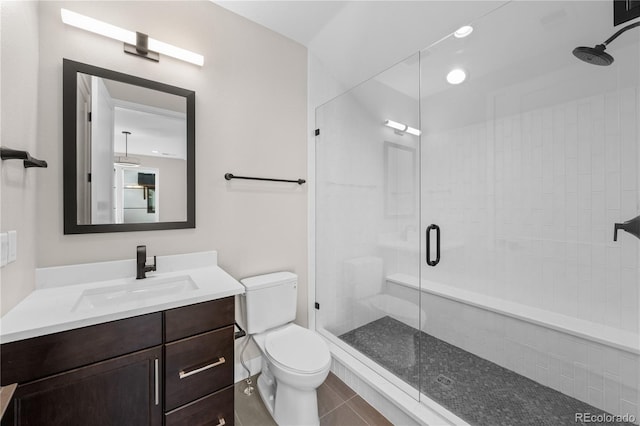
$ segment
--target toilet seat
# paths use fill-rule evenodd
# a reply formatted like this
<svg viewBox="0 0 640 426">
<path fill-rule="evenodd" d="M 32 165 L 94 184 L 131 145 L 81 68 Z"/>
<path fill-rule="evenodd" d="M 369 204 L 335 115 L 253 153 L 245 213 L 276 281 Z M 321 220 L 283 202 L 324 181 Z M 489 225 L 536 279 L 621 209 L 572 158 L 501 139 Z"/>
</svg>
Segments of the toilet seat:
<svg viewBox="0 0 640 426">
<path fill-rule="evenodd" d="M 326 344 L 321 337 L 312 331 L 292 324 L 290 326 L 268 333 L 265 339 L 265 350 L 270 359 L 281 368 L 301 374 L 312 374 L 317 373 L 327 368 L 330 363 L 331 359 L 330 353 Z"/>
</svg>

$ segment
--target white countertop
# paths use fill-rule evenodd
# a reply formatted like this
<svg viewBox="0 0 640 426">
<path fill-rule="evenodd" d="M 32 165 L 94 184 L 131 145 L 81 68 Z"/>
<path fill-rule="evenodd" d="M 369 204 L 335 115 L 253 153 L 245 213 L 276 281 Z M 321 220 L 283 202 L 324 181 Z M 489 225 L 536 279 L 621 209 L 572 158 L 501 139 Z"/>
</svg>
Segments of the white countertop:
<svg viewBox="0 0 640 426">
<path fill-rule="evenodd" d="M 145 280 L 135 280 L 136 260 L 116 261 L 38 269 L 36 273 L 36 289 L 0 319 L 0 343 L 6 343 L 145 314 L 231 296 L 244 293 L 244 287 L 236 280 L 217 265 L 217 253 L 212 251 L 192 254 L 157 257 L 157 272 L 148 272 Z M 93 291 L 114 286 L 121 286 L 142 283 L 146 286 L 173 278 L 189 276 L 197 288 L 183 293 L 170 295 L 159 295 L 142 300 L 129 300 L 114 306 L 106 306 L 73 310 L 85 291 Z"/>
</svg>

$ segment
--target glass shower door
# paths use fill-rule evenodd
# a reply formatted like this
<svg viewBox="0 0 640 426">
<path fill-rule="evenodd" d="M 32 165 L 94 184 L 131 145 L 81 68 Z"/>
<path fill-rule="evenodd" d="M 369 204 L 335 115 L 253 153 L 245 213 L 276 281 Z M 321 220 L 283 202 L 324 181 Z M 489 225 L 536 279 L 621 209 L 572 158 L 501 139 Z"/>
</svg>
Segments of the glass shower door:
<svg viewBox="0 0 640 426">
<path fill-rule="evenodd" d="M 418 333 L 420 318 L 419 295 L 416 289 L 419 273 L 419 111 L 419 58 L 417 54 L 316 109 L 316 122 L 319 133 L 316 137 L 316 325 L 321 333 L 417 399 L 420 354 Z M 399 276 L 408 277 L 412 286 L 397 284 Z"/>
<path fill-rule="evenodd" d="M 614 225 L 640 215 L 640 30 L 626 33 L 606 48 L 616 59 L 609 67 L 580 62 L 571 52 L 577 46 L 598 44 L 617 30 L 606 17 L 611 13 L 611 2 L 512 2 L 472 23 L 473 32 L 465 38 L 451 36 L 421 52 L 421 294 L 426 320 L 421 322 L 421 393 L 473 424 L 565 424 L 575 423 L 577 413 L 631 414 L 638 420 L 640 364 L 639 333 L 640 240 L 626 232 L 613 241 Z M 454 85 L 446 80 L 449 73 L 455 69 L 465 71 L 467 79 Z"/>
</svg>

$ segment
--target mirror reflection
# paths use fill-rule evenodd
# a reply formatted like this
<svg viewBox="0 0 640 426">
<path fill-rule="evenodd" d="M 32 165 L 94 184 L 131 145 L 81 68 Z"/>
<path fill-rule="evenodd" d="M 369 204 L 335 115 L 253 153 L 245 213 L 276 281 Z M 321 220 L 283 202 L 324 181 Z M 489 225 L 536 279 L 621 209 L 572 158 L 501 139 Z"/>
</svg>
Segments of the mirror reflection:
<svg viewBox="0 0 640 426">
<path fill-rule="evenodd" d="M 187 123 L 186 112 L 187 102 L 185 97 L 79 72 L 77 78 L 77 221 L 79 225 L 173 222 L 185 221 L 187 217 Z"/>
</svg>

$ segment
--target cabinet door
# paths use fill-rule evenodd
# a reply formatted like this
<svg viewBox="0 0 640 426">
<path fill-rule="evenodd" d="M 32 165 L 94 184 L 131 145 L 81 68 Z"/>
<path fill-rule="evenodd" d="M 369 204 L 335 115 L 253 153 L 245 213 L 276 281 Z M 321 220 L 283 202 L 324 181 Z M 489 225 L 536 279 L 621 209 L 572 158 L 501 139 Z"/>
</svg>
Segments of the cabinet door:
<svg viewBox="0 0 640 426">
<path fill-rule="evenodd" d="M 162 346 L 154 348 L 119 357 L 62 373 L 19 386 L 16 392 L 12 405 L 5 414 L 2 425 L 87 426 L 162 425 L 161 388 Z"/>
</svg>

